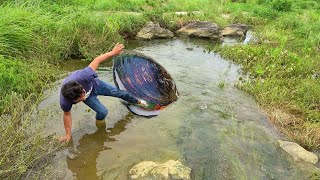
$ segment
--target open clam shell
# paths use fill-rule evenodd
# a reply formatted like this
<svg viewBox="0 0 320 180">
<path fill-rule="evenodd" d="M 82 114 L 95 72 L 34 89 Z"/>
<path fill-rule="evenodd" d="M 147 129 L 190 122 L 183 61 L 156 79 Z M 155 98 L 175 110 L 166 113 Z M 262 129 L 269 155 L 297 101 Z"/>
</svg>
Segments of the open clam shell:
<svg viewBox="0 0 320 180">
<path fill-rule="evenodd" d="M 126 90 L 136 97 L 147 101 L 150 106 L 149 108 L 143 108 L 139 106 L 132 105 L 128 105 L 128 107 L 133 113 L 144 116 L 154 116 L 159 114 L 164 108 L 172 103 L 177 100 L 179 94 L 174 81 L 170 75 L 165 69 L 165 68 L 151 58 L 144 55 L 140 53 L 127 51 L 119 56 L 115 57 L 113 67 L 114 80 L 117 87 L 122 90 Z"/>
</svg>

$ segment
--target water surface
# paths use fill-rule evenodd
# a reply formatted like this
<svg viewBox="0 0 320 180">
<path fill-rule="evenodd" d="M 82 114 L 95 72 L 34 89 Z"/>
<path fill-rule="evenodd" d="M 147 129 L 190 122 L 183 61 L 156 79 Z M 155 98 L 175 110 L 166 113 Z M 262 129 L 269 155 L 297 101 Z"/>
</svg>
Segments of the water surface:
<svg viewBox="0 0 320 180">
<path fill-rule="evenodd" d="M 70 146 L 75 148 L 78 152 L 75 158 L 67 158 L 67 166 L 74 174 L 76 179 L 127 179 L 129 170 L 136 164 L 142 161 L 155 161 L 163 163 L 170 159 L 179 160 L 184 164 L 192 169 L 192 179 L 304 179 L 308 177 L 307 165 L 295 163 L 290 157 L 279 148 L 276 140 L 280 138 L 276 130 L 268 122 L 267 117 L 250 96 L 234 87 L 239 77 L 239 67 L 221 58 L 218 54 L 205 52 L 202 44 L 180 40 L 171 40 L 173 41 L 131 42 L 127 47 L 150 56 L 167 69 L 176 82 L 180 95 L 179 100 L 167 108 L 158 117 L 148 118 L 141 117 L 131 114 L 116 98 L 106 97 L 99 98 L 109 110 L 109 114 L 106 120 L 106 127 L 102 126 L 96 127 L 93 112 L 83 104 L 77 105 L 73 110 L 73 142 Z M 59 116 L 54 116 L 48 124 L 48 134 L 55 132 L 64 133 L 61 111 Z M 113 83 L 111 69 L 103 66 L 97 73 L 103 80 Z M 58 87 L 56 92 L 43 102 L 44 107 L 58 102 Z"/>
</svg>

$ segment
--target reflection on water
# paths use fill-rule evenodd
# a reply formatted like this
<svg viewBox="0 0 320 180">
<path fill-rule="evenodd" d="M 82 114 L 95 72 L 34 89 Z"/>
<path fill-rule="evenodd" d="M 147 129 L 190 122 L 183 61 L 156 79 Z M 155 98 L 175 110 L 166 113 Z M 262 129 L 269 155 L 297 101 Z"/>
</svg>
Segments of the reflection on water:
<svg viewBox="0 0 320 180">
<path fill-rule="evenodd" d="M 276 141 L 280 137 L 273 127 L 268 123 L 268 119 L 255 103 L 251 97 L 235 88 L 234 83 L 239 79 L 239 67 L 221 58 L 217 53 L 205 53 L 202 42 L 189 42 L 180 40 L 162 41 L 145 42 L 137 41 L 129 43 L 127 47 L 150 56 L 167 69 L 175 81 L 180 94 L 179 100 L 163 111 L 159 116 L 148 119 L 130 114 L 117 100 L 103 97 L 100 100 L 106 105 L 110 113 L 107 119 L 107 130 L 100 128 L 96 131 L 85 132 L 93 126 L 93 121 L 85 120 L 94 118 L 94 112 L 84 111 L 85 107 L 80 106 L 74 110 L 75 118 L 81 119 L 85 124 L 82 129 L 75 130 L 81 135 L 74 135 L 75 147 L 80 153 L 73 159 L 68 159 L 68 168 L 75 173 L 78 179 L 127 179 L 129 170 L 136 164 L 142 161 L 155 161 L 163 163 L 170 159 L 179 160 L 192 169 L 192 179 L 306 179 L 308 175 L 308 165 L 295 163 L 290 157 L 279 148 Z M 102 79 L 112 83 L 112 73 L 109 68 L 100 68 L 99 75 Z"/>
<path fill-rule="evenodd" d="M 86 134 L 80 139 L 78 143 L 77 150 L 80 155 L 77 157 L 76 155 L 76 160 L 72 159 L 67 159 L 69 169 L 76 174 L 79 179 L 98 179 L 98 176 L 96 174 L 97 171 L 96 166 L 96 162 L 99 154 L 102 150 L 112 149 L 107 146 L 103 145 L 107 142 L 112 142 L 117 140 L 113 137 L 119 134 L 125 130 L 125 126 L 129 123 L 133 115 L 130 113 L 122 119 L 117 122 L 112 128 L 106 128 L 106 121 L 96 122 L 97 127 L 97 131 L 91 134 Z"/>
</svg>

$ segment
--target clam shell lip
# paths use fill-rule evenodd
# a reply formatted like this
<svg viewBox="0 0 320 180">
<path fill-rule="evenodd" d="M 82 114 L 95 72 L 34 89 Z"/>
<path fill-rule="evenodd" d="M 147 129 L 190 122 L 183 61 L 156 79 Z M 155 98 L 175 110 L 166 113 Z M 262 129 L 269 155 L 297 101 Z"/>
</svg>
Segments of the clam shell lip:
<svg viewBox="0 0 320 180">
<path fill-rule="evenodd" d="M 132 105 L 127 106 L 128 109 L 135 114 L 148 117 L 155 116 L 159 115 L 161 111 L 162 110 L 146 110 L 140 107 Z M 115 81 L 119 89 L 124 90 L 126 90 L 124 86 L 120 80 L 118 75 L 117 71 L 114 71 Z"/>
<path fill-rule="evenodd" d="M 116 85 L 119 89 L 128 91 L 133 95 L 138 98 L 143 99 L 160 107 L 164 107 L 168 105 L 177 100 L 179 94 L 174 81 L 170 75 L 165 69 L 165 68 L 151 58 L 146 56 L 143 54 L 135 52 L 129 52 L 127 51 L 114 59 L 113 70 L 114 80 Z M 132 109 L 143 109 L 134 105 Z M 159 112 L 162 110 L 154 110 Z"/>
</svg>

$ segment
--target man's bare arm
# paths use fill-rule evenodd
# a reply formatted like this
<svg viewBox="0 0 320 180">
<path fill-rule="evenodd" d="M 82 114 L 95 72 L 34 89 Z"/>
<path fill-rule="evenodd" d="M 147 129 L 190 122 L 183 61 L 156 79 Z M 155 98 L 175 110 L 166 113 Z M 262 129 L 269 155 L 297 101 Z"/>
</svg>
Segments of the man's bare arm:
<svg viewBox="0 0 320 180">
<path fill-rule="evenodd" d="M 95 72 L 100 64 L 101 63 L 112 57 L 117 55 L 121 53 L 121 52 L 124 48 L 124 45 L 122 44 L 117 43 L 113 49 L 112 51 L 108 52 L 97 57 L 89 64 L 89 68 L 90 66 Z"/>
<path fill-rule="evenodd" d="M 72 122 L 71 111 L 67 112 L 64 112 L 63 116 L 64 124 L 66 135 L 61 137 L 60 140 L 60 141 L 64 141 L 68 142 L 71 138 L 71 134 Z"/>
</svg>

